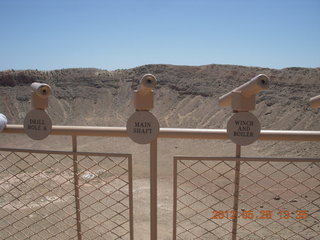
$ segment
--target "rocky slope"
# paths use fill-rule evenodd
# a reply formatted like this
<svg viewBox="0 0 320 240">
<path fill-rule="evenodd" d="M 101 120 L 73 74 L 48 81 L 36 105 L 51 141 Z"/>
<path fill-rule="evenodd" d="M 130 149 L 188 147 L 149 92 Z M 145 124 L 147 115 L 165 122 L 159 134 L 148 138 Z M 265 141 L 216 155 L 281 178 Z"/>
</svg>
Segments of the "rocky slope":
<svg viewBox="0 0 320 240">
<path fill-rule="evenodd" d="M 30 83 L 34 81 L 46 82 L 51 85 L 54 90 L 54 96 L 50 97 L 50 105 L 48 111 L 55 125 L 88 125 L 111 126 L 124 126 L 127 119 L 134 110 L 131 102 L 132 92 L 137 86 L 141 77 L 146 73 L 152 73 L 157 77 L 158 83 L 155 92 L 155 107 L 153 111 L 160 121 L 162 127 L 224 128 L 228 117 L 231 115 L 231 109 L 224 109 L 218 106 L 217 101 L 218 97 L 247 81 L 258 74 L 263 73 L 269 76 L 271 80 L 270 89 L 257 95 L 257 107 L 255 113 L 261 121 L 264 129 L 285 129 L 320 130 L 319 117 L 318 111 L 311 109 L 308 105 L 308 99 L 320 93 L 320 69 L 290 68 L 280 70 L 226 65 L 211 65 L 195 67 L 191 66 L 156 65 L 146 65 L 132 69 L 111 71 L 95 69 L 67 69 L 43 72 L 39 71 L 8 71 L 0 72 L 0 88 L 1 98 L 0 111 L 8 116 L 10 123 L 21 124 L 25 115 L 30 109 Z"/>
<path fill-rule="evenodd" d="M 259 118 L 263 129 L 306 130 L 320 130 L 320 117 L 319 110 L 310 109 L 307 101 L 312 97 L 320 94 L 320 69 L 290 68 L 280 70 L 261 68 L 224 65 L 190 66 L 156 65 L 146 65 L 132 69 L 111 71 L 95 69 L 67 69 L 43 72 L 39 71 L 10 71 L 0 72 L 0 111 L 6 115 L 10 124 L 22 124 L 26 114 L 30 109 L 30 83 L 34 81 L 46 82 L 52 86 L 54 93 L 50 98 L 48 112 L 55 125 L 112 126 L 125 126 L 128 118 L 134 111 L 132 101 L 132 93 L 137 87 L 142 76 L 147 73 L 153 73 L 157 78 L 158 82 L 155 92 L 155 106 L 152 112 L 158 117 L 161 127 L 204 128 L 226 128 L 226 124 L 232 113 L 231 108 L 220 108 L 217 101 L 219 97 L 261 73 L 268 75 L 271 79 L 270 88 L 258 94 L 256 109 L 253 113 Z M 174 155 L 201 155 L 234 156 L 234 146 L 229 141 L 169 140 L 159 141 L 160 161 L 169 163 Z M 318 142 L 258 142 L 242 149 L 245 156 L 291 156 L 320 157 L 320 148 Z M 136 169 L 144 169 L 142 175 L 149 173 L 145 166 L 148 161 L 146 153 L 147 146 L 138 146 L 129 140 L 117 139 L 86 138 L 82 137 L 79 141 L 79 149 L 86 151 L 130 152 L 142 160 L 137 162 Z M 7 136 L 5 141 L 1 141 L 2 146 L 20 145 L 26 148 L 37 148 L 41 147 L 47 149 L 71 149 L 70 140 L 66 137 L 64 141 L 56 136 L 51 136 L 43 141 L 32 141 L 24 136 Z M 163 174 L 171 173 L 169 169 L 163 168 Z"/>
</svg>

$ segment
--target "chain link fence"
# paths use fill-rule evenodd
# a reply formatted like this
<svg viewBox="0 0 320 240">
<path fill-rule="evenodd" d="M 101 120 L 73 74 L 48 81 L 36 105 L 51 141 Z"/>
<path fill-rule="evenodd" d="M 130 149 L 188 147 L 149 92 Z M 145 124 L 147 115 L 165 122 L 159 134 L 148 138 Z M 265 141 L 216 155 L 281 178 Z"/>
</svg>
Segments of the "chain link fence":
<svg viewBox="0 0 320 240">
<path fill-rule="evenodd" d="M 90 153 L 77 153 L 73 152 L 0 149 L 0 239 L 15 239 L 19 240 L 26 239 L 38 240 L 47 239 L 133 239 L 132 198 L 132 155 L 124 154 Z"/>
<path fill-rule="evenodd" d="M 173 239 L 189 240 L 194 239 L 305 239 L 320 239 L 320 159 L 256 158 L 218 158 L 174 157 L 174 194 Z M 240 161 L 239 190 L 239 195 L 235 194 L 237 190 L 236 182 L 237 161 Z"/>
</svg>

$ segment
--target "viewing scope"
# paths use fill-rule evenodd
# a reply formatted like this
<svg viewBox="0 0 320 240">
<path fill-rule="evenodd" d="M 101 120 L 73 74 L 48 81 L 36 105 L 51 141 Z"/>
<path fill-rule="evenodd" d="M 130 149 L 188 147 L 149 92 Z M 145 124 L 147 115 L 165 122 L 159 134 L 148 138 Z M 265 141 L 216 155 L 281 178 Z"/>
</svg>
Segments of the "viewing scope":
<svg viewBox="0 0 320 240">
<path fill-rule="evenodd" d="M 47 98 L 52 94 L 52 90 L 50 86 L 48 84 L 36 82 L 33 82 L 31 85 L 32 90 L 37 94 L 37 96 L 41 97 L 42 98 Z"/>
<path fill-rule="evenodd" d="M 320 108 L 320 95 L 310 98 L 309 102 L 311 107 L 314 108 Z"/>
<path fill-rule="evenodd" d="M 150 74 L 145 74 L 142 78 L 140 82 L 139 90 L 144 91 L 149 91 L 154 89 L 156 85 L 157 81 L 154 75 Z"/>
<path fill-rule="evenodd" d="M 223 107 L 230 106 L 232 102 L 232 94 L 233 92 L 237 92 L 241 94 L 242 96 L 246 97 L 250 97 L 264 90 L 269 88 L 269 79 L 266 75 L 262 74 L 259 74 L 253 78 L 249 81 L 238 87 L 228 93 L 224 95 L 219 98 L 219 105 Z"/>
</svg>

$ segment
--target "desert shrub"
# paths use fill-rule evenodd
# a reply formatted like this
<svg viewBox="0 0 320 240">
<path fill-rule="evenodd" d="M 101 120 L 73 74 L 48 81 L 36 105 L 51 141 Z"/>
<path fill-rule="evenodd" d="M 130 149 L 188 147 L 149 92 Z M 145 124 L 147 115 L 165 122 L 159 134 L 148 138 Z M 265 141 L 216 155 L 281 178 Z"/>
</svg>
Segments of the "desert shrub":
<svg viewBox="0 0 320 240">
<path fill-rule="evenodd" d="M 30 84 L 35 81 L 35 80 L 34 76 L 27 74 L 24 72 L 19 72 L 15 77 L 16 81 L 19 85 Z"/>
<path fill-rule="evenodd" d="M 15 79 L 13 75 L 14 74 L 12 74 L 8 72 L 5 72 L 0 75 L 0 86 L 7 86 L 12 87 L 17 86 L 15 85 L 17 84 Z"/>
</svg>

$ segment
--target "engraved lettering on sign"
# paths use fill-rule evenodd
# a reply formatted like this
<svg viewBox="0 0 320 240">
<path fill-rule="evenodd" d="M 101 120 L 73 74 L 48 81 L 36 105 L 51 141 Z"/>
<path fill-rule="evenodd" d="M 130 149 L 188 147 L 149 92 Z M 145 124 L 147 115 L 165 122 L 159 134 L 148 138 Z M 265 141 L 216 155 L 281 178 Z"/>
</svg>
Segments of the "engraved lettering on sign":
<svg viewBox="0 0 320 240">
<path fill-rule="evenodd" d="M 137 111 L 131 115 L 127 122 L 127 127 L 126 125 L 128 136 L 135 142 L 141 144 L 145 144 L 149 143 L 154 140 L 157 136 L 159 132 L 159 123 L 152 113 L 148 112 L 141 111 Z"/>
<path fill-rule="evenodd" d="M 234 131 L 234 136 L 249 137 L 253 137 L 253 132 L 251 132 L 251 128 L 249 127 L 253 126 L 253 121 L 247 121 L 235 120 L 236 127 L 237 125 L 238 127 L 238 131 Z"/>
<path fill-rule="evenodd" d="M 227 134 L 230 139 L 235 143 L 241 145 L 248 145 L 252 143 L 257 140 L 260 134 L 261 126 L 259 121 L 252 113 L 246 112 L 238 112 L 240 113 L 235 113 L 229 120 L 227 124 Z"/>
<path fill-rule="evenodd" d="M 30 119 L 29 123 L 27 127 L 28 129 L 33 130 L 47 130 L 47 128 L 45 124 L 45 121 L 42 119 Z"/>
<path fill-rule="evenodd" d="M 143 134 L 151 134 L 152 132 L 151 123 L 149 122 L 135 122 L 135 123 L 134 127 L 135 126 L 133 130 L 134 133 Z"/>
<path fill-rule="evenodd" d="M 41 140 L 47 137 L 49 134 L 52 128 L 52 122 L 50 118 L 45 111 L 37 109 L 34 109 L 29 112 L 26 116 L 24 120 L 24 129 L 27 135 L 31 138 L 35 140 Z"/>
</svg>

